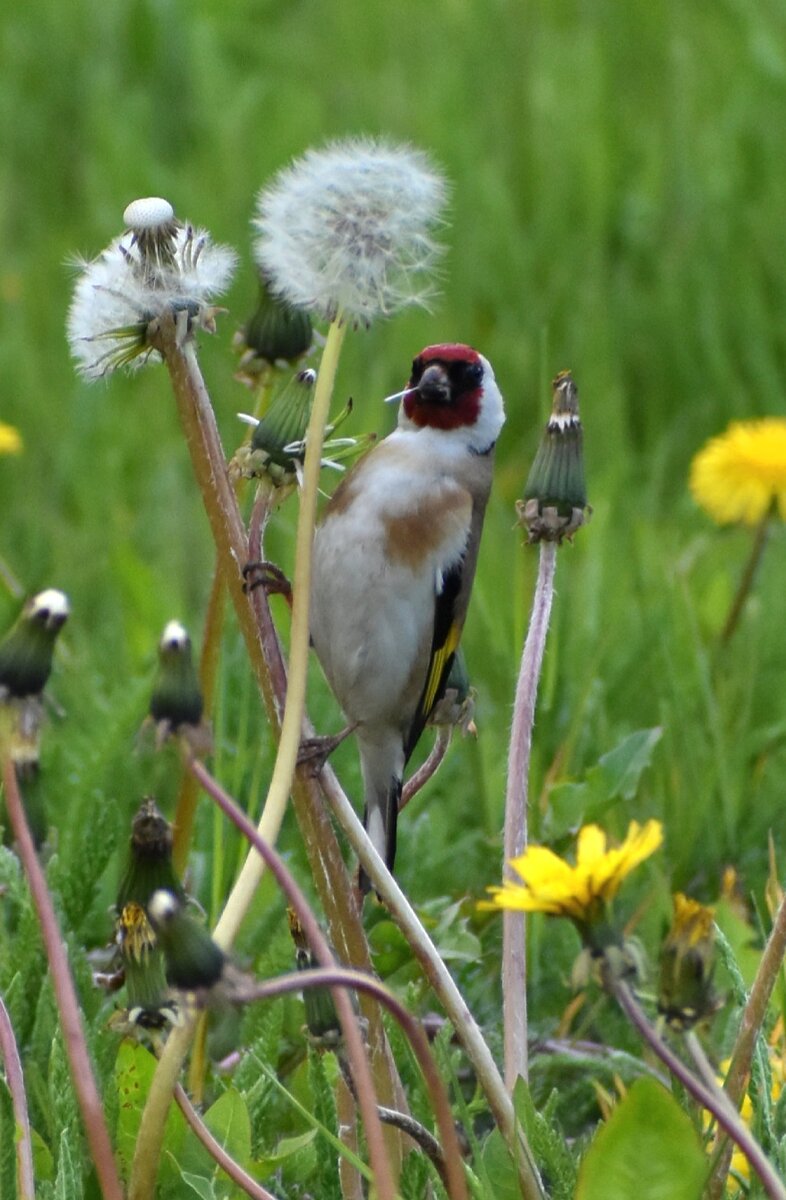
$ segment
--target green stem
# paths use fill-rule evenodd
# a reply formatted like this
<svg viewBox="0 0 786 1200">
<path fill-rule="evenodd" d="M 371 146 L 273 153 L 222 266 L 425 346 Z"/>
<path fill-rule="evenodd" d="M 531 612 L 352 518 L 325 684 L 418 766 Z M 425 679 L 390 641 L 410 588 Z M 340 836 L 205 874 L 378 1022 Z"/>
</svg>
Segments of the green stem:
<svg viewBox="0 0 786 1200">
<path fill-rule="evenodd" d="M 291 790 L 302 730 L 306 691 L 309 645 L 309 617 L 312 543 L 317 510 L 318 486 L 325 426 L 327 422 L 337 366 L 346 328 L 339 318 L 330 325 L 318 374 L 312 410 L 306 435 L 306 450 L 296 540 L 290 649 L 287 695 L 277 756 L 267 798 L 258 827 L 259 835 L 272 846 L 276 842 Z M 250 852 L 230 895 L 214 932 L 214 939 L 224 948 L 232 943 L 262 876 L 264 865 L 258 855 Z"/>
<path fill-rule="evenodd" d="M 720 636 L 720 644 L 726 647 L 735 632 L 756 575 L 766 544 L 770 525 L 771 511 L 769 509 L 756 528 L 750 554 Z"/>
<path fill-rule="evenodd" d="M 766 1017 L 771 996 L 786 954 L 786 895 L 777 909 L 772 928 L 742 1014 L 730 1065 L 724 1083 L 724 1091 L 735 1110 L 739 1110 L 745 1094 L 756 1044 Z M 719 1200 L 723 1193 L 732 1151 L 731 1145 L 727 1145 L 717 1156 L 707 1189 L 708 1200 Z"/>
</svg>

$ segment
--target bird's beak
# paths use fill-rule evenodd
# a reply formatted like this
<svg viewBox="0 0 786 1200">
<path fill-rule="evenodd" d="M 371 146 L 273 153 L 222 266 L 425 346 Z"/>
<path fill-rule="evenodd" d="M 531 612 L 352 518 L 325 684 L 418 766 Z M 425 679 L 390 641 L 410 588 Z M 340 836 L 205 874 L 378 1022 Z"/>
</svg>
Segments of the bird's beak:
<svg viewBox="0 0 786 1200">
<path fill-rule="evenodd" d="M 416 389 L 423 400 L 428 403 L 445 404 L 451 400 L 451 391 L 449 379 L 443 366 L 435 363 L 425 369 Z"/>
</svg>

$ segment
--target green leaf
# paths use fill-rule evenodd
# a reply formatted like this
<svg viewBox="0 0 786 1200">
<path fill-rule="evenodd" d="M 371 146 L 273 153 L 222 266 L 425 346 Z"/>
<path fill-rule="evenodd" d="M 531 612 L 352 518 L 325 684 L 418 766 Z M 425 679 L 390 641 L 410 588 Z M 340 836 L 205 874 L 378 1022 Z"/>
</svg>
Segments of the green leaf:
<svg viewBox="0 0 786 1200">
<path fill-rule="evenodd" d="M 184 1183 L 203 1200 L 216 1200 L 216 1195 L 212 1180 L 206 1178 L 187 1171 L 181 1170 L 180 1174 Z"/>
<path fill-rule="evenodd" d="M 31 1128 L 31 1140 L 34 1175 L 36 1181 L 54 1181 L 54 1162 L 51 1151 L 37 1130 Z"/>
<path fill-rule="evenodd" d="M 632 800 L 637 791 L 642 773 L 650 764 L 654 749 L 660 740 L 663 732 L 661 726 L 636 731 L 627 737 L 616 747 L 601 757 L 596 767 L 590 770 L 587 777 L 594 791 L 597 783 L 601 784 L 606 797 L 610 799 L 621 798 L 625 800 Z"/>
<path fill-rule="evenodd" d="M 83 1182 L 79 1167 L 72 1155 L 72 1137 L 69 1131 L 64 1129 L 61 1135 L 58 1154 L 58 1167 L 54 1193 L 56 1200 L 82 1200 L 83 1194 Z"/>
<path fill-rule="evenodd" d="M 649 1200 L 700 1200 L 708 1164 L 690 1119 L 670 1093 L 653 1079 L 644 1078 L 637 1081 L 594 1138 L 580 1169 L 576 1200 Z"/>
<path fill-rule="evenodd" d="M 497 1200 L 521 1200 L 521 1192 L 517 1173 L 512 1156 L 499 1130 L 495 1128 L 487 1138 L 482 1149 L 482 1164 L 490 1191 L 490 1196 Z"/>
<path fill-rule="evenodd" d="M 156 1059 L 144 1046 L 125 1038 L 119 1047 L 115 1066 L 115 1081 L 118 1097 L 118 1112 L 116 1134 L 116 1151 L 122 1173 L 127 1177 L 132 1163 L 143 1109 L 156 1066 Z M 177 1107 L 172 1103 L 167 1117 L 164 1139 L 164 1150 L 170 1153 L 162 1156 L 162 1168 L 172 1161 L 169 1155 L 177 1157 L 186 1129 L 185 1120 Z"/>
<path fill-rule="evenodd" d="M 229 1087 L 205 1113 L 204 1121 L 216 1139 L 226 1151 L 237 1163 L 246 1168 L 251 1158 L 251 1124 L 247 1106 L 245 1100 L 235 1088 Z"/>
</svg>

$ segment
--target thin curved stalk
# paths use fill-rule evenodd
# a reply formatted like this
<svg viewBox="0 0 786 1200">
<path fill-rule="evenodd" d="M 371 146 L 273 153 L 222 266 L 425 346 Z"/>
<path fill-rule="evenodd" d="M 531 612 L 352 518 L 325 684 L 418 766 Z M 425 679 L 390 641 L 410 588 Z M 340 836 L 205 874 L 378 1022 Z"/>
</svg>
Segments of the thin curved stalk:
<svg viewBox="0 0 786 1200">
<path fill-rule="evenodd" d="M 523 853 L 527 844 L 528 790 L 532 733 L 537 693 L 552 603 L 557 547 L 557 542 L 541 541 L 538 573 L 529 627 L 523 651 L 515 698 L 508 761 L 505 813 L 503 875 L 515 877 L 509 862 Z M 518 1076 L 526 1078 L 528 1069 L 526 969 L 526 922 L 524 913 L 506 910 L 503 915 L 502 987 L 503 999 L 505 1082 L 512 1094 Z"/>
<path fill-rule="evenodd" d="M 291 790 L 301 736 L 305 705 L 309 644 L 309 618 L 312 545 L 316 515 L 323 442 L 338 361 L 347 326 L 339 318 L 330 325 L 318 373 L 312 410 L 306 434 L 306 449 L 296 537 L 288 683 L 279 744 L 273 773 L 258 829 L 261 837 L 272 846 L 276 842 Z M 264 864 L 257 854 L 249 853 L 213 934 L 220 945 L 231 944 L 262 876 Z"/>
<path fill-rule="evenodd" d="M 86 1043 L 79 1005 L 55 911 L 28 827 L 13 761 L 6 757 L 3 762 L 3 778 L 7 812 L 38 919 L 46 952 L 75 1093 L 81 1111 L 90 1152 L 96 1171 L 104 1200 L 123 1200 L 123 1194 L 105 1118 Z"/>
<path fill-rule="evenodd" d="M 272 873 L 290 905 L 295 911 L 311 948 L 325 968 L 335 968 L 335 958 L 303 893 L 281 859 L 229 795 L 213 778 L 200 761 L 188 755 L 186 765 L 206 792 L 240 830 Z M 359 1105 L 366 1129 L 369 1153 L 379 1195 L 394 1200 L 395 1187 L 388 1160 L 371 1073 L 367 1060 L 358 1023 L 347 995 L 338 987 L 333 995 L 357 1089 Z"/>
<path fill-rule="evenodd" d="M 786 1200 L 786 1189 L 764 1154 L 762 1149 L 728 1098 L 714 1083 L 697 1078 L 662 1039 L 649 1021 L 626 983 L 615 978 L 609 971 L 603 983 L 617 1001 L 623 1012 L 652 1050 L 696 1102 L 713 1116 L 722 1130 L 742 1151 L 760 1178 L 769 1200 Z"/>
<path fill-rule="evenodd" d="M 450 726 L 440 726 L 437 730 L 437 736 L 429 754 L 421 766 L 407 781 L 403 786 L 401 800 L 399 806 L 399 812 L 403 810 L 428 781 L 434 775 L 444 759 L 450 744 L 452 732 Z"/>
<path fill-rule="evenodd" d="M 182 1023 L 174 1027 L 168 1037 L 155 1071 L 143 1110 L 136 1141 L 129 1183 L 128 1200 L 150 1200 L 154 1197 L 167 1115 L 181 1071 L 193 1037 L 196 1021 L 193 1015 L 186 1014 Z"/>
<path fill-rule="evenodd" d="M 215 1138 L 193 1106 L 181 1085 L 177 1084 L 174 1091 L 174 1097 L 188 1124 L 208 1152 L 232 1181 L 254 1200 L 276 1200 L 276 1198 L 246 1172 L 226 1151 Z"/>
<path fill-rule="evenodd" d="M 512 1100 L 484 1038 L 460 991 L 408 900 L 374 848 L 352 806 L 331 769 L 326 766 L 319 775 L 320 787 L 376 891 L 387 906 L 391 916 L 405 937 L 441 1004 L 474 1068 L 480 1086 L 486 1096 L 494 1118 L 518 1165 L 524 1200 L 544 1200 L 545 1194 L 530 1146 L 517 1122 Z"/>
<path fill-rule="evenodd" d="M 429 1047 L 426 1035 L 421 1025 L 398 999 L 378 980 L 360 972 L 338 967 L 294 972 L 246 989 L 242 993 L 242 1000 L 247 1003 L 272 998 L 311 987 L 344 987 L 371 995 L 388 1010 L 406 1034 L 424 1077 L 442 1140 L 446 1183 L 451 1200 L 467 1200 L 466 1182 L 461 1165 L 461 1155 L 447 1095 Z"/>
<path fill-rule="evenodd" d="M 12 1102 L 15 1126 L 17 1200 L 35 1200 L 35 1188 L 31 1134 L 22 1066 L 10 1016 L 1 996 L 0 999 L 0 1055 L 5 1067 L 6 1081 Z"/>
<path fill-rule="evenodd" d="M 720 636 L 720 643 L 722 647 L 728 644 L 737 628 L 749 594 L 751 590 L 765 549 L 771 523 L 772 513 L 769 509 L 756 528 L 750 553 Z"/>
<path fill-rule="evenodd" d="M 772 928 L 742 1014 L 728 1072 L 724 1084 L 724 1090 L 734 1108 L 738 1111 L 745 1093 L 757 1040 L 766 1017 L 771 996 L 786 954 L 786 895 L 781 900 L 775 915 Z M 710 1200 L 717 1200 L 723 1193 L 731 1156 L 731 1145 L 721 1150 L 715 1162 L 707 1189 Z"/>
</svg>

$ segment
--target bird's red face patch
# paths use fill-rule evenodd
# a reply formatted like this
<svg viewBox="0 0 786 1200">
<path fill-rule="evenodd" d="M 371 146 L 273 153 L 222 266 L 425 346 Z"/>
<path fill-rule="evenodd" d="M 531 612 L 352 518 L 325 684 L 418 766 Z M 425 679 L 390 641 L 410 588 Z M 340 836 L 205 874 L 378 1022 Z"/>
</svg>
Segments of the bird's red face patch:
<svg viewBox="0 0 786 1200">
<path fill-rule="evenodd" d="M 469 346 L 461 344 L 439 344 L 425 348 L 413 363 L 412 372 L 403 402 L 406 415 L 416 425 L 448 430 L 473 425 L 479 414 L 482 396 L 483 365 L 479 354 Z"/>
</svg>

